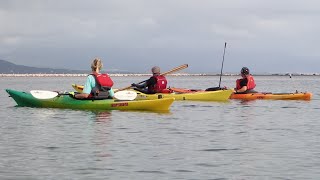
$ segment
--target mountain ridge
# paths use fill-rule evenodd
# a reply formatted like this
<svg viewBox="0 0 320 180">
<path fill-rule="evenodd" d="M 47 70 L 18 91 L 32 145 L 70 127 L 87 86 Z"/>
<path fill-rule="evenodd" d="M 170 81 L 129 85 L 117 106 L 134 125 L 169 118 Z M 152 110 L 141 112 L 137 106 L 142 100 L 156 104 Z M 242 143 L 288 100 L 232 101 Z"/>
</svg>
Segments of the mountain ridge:
<svg viewBox="0 0 320 180">
<path fill-rule="evenodd" d="M 51 68 L 35 67 L 22 65 L 18 65 L 10 62 L 9 61 L 0 59 L 0 73 L 5 74 L 86 74 L 90 72 L 90 70 L 76 70 L 57 68 Z M 116 70 L 110 70 L 107 72 L 112 71 L 109 73 L 128 73 L 130 72 L 124 71 Z"/>
<path fill-rule="evenodd" d="M 90 70 L 72 70 L 68 69 L 52 68 L 34 67 L 22 65 L 18 65 L 5 60 L 0 60 L 0 74 L 86 74 L 90 73 Z M 259 73 L 253 75 L 299 75 L 320 75 L 319 73 Z M 146 74 L 144 73 L 130 72 L 121 70 L 108 70 L 108 73 L 115 74 Z M 202 75 L 221 75 L 218 73 L 199 73 Z M 237 75 L 237 73 L 223 73 L 223 75 Z"/>
<path fill-rule="evenodd" d="M 23 74 L 42 73 L 50 73 L 54 74 L 59 73 L 85 73 L 88 71 L 80 70 L 60 69 L 50 68 L 46 68 L 34 67 L 22 65 L 18 65 L 5 60 L 1 60 L 0 58 L 0 73 L 5 74 Z"/>
</svg>

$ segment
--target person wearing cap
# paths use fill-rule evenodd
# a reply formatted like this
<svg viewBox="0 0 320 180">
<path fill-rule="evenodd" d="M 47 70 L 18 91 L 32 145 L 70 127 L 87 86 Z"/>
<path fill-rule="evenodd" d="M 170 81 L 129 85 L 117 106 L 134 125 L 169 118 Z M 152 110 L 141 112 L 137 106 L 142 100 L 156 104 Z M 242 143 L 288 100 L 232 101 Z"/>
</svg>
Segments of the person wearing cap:
<svg viewBox="0 0 320 180">
<path fill-rule="evenodd" d="M 167 82 L 166 77 L 160 74 L 160 69 L 158 66 L 154 66 L 151 70 L 151 71 L 153 75 L 147 80 L 142 84 L 136 84 L 134 83 L 130 85 L 133 87 L 134 87 L 134 89 L 144 93 L 151 94 L 164 92 L 166 90 Z"/>
<path fill-rule="evenodd" d="M 249 69 L 247 67 L 243 67 L 240 72 L 242 77 L 241 79 L 237 79 L 236 82 L 236 88 L 234 89 L 234 93 L 251 93 L 256 92 L 254 89 L 256 85 L 253 77 L 250 73 Z"/>
<path fill-rule="evenodd" d="M 74 97 L 78 99 L 109 99 L 113 98 L 114 94 L 114 92 L 112 88 L 113 84 L 113 82 L 107 73 L 100 73 L 101 70 L 103 66 L 101 59 L 97 58 L 96 58 L 92 61 L 91 65 L 92 73 L 87 76 L 87 78 L 86 82 L 84 86 L 83 92 L 78 94 L 74 94 Z"/>
</svg>

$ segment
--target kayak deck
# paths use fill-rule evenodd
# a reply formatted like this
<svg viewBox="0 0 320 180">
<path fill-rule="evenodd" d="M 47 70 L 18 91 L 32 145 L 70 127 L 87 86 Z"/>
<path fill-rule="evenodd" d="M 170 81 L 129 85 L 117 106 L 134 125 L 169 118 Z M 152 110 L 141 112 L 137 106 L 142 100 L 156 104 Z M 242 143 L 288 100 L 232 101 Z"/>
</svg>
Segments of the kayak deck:
<svg viewBox="0 0 320 180">
<path fill-rule="evenodd" d="M 149 100 L 119 101 L 114 99 L 94 100 L 82 100 L 76 99 L 68 95 L 60 95 L 56 97 L 49 99 L 38 99 L 34 97 L 28 92 L 19 91 L 8 89 L 6 91 L 16 102 L 20 106 L 34 107 L 47 108 L 63 108 L 74 109 L 97 110 L 132 110 L 155 111 L 168 111 L 170 107 L 174 100 L 174 98 L 160 99 L 153 100 Z"/>
</svg>

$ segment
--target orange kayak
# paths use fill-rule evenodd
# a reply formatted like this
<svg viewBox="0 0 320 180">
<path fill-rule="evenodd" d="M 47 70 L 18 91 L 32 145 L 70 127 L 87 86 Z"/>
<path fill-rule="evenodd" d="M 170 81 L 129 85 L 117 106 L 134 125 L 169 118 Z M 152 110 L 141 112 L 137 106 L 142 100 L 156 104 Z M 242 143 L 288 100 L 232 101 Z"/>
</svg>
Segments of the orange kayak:
<svg viewBox="0 0 320 180">
<path fill-rule="evenodd" d="M 249 100 L 263 99 L 276 100 L 311 100 L 312 94 L 313 93 L 307 92 L 296 92 L 294 93 L 259 93 L 241 94 L 234 94 L 236 93 L 231 94 L 230 99 L 234 99 Z"/>
<path fill-rule="evenodd" d="M 232 93 L 230 97 L 230 99 L 250 100 L 262 99 L 271 100 L 311 100 L 312 96 L 312 93 L 308 92 L 304 92 L 284 93 L 264 93 L 258 92 L 258 93 L 238 94 Z M 169 88 L 172 90 L 176 92 L 185 93 L 195 92 L 204 91 L 204 90 L 195 89 L 191 89 L 173 88 Z"/>
</svg>

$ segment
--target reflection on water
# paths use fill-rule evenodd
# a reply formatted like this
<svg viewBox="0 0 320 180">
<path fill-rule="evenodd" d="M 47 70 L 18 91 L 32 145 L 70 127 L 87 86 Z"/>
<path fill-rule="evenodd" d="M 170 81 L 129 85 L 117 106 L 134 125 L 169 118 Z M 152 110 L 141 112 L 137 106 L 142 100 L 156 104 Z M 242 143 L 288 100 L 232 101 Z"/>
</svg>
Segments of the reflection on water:
<svg viewBox="0 0 320 180">
<path fill-rule="evenodd" d="M 92 111 L 93 114 L 92 119 L 93 120 L 97 122 L 107 122 L 111 121 L 111 115 L 112 115 L 111 111 Z"/>
</svg>

